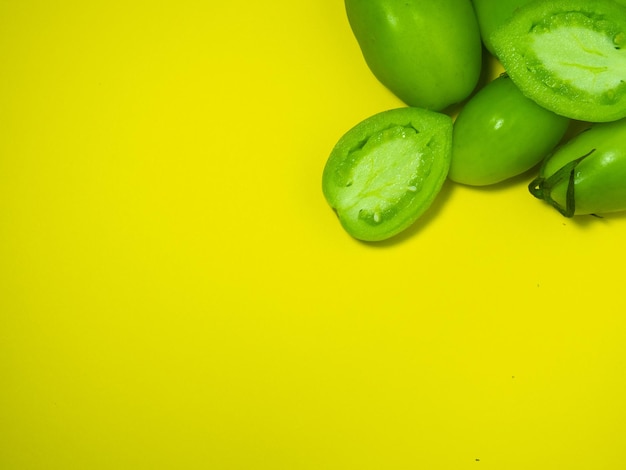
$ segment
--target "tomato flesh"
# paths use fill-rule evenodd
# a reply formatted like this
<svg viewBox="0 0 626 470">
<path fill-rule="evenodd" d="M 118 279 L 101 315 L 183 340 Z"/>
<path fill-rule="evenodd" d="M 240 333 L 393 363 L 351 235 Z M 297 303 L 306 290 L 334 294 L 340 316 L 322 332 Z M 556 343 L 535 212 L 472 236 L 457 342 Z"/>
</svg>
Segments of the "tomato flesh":
<svg viewBox="0 0 626 470">
<path fill-rule="evenodd" d="M 385 111 L 362 121 L 344 135 L 333 149 L 325 166 L 322 181 L 323 192 L 329 204 L 333 208 L 346 231 L 355 238 L 368 241 L 376 241 L 388 238 L 408 228 L 431 204 L 446 178 L 450 164 L 452 121 L 447 115 L 418 108 L 407 107 Z"/>
<path fill-rule="evenodd" d="M 559 0 L 548 2 L 534 2 L 522 8 L 502 27 L 494 32 L 491 38 L 495 52 L 509 75 L 523 93 L 545 108 L 569 118 L 592 122 L 603 122 L 617 120 L 626 116 L 626 7 L 610 1 L 592 0 Z"/>
</svg>

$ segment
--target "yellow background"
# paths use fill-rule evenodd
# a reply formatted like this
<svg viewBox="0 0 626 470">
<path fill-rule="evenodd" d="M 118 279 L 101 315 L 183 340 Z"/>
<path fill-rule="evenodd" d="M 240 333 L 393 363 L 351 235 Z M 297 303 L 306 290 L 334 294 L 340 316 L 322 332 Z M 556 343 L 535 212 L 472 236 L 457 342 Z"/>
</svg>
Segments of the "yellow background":
<svg viewBox="0 0 626 470">
<path fill-rule="evenodd" d="M 528 193 L 529 174 L 497 187 L 477 189 L 447 184 L 428 214 L 398 239 L 378 244 L 359 243 L 345 234 L 321 194 L 321 170 L 334 143 L 353 125 L 374 113 L 401 105 L 369 72 L 349 28 L 341 0 L 215 2 L 187 0 L 0 0 L 0 466 L 1 470 L 53 469 L 468 469 L 576 469 L 617 470 L 626 468 L 626 329 L 624 287 L 626 217 L 566 219 Z"/>
</svg>

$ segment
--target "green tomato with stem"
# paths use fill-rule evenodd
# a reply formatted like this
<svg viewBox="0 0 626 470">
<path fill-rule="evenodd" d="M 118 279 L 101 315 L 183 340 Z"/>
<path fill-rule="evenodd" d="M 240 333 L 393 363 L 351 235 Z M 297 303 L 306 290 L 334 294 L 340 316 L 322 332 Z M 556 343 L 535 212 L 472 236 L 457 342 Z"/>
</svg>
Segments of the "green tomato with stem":
<svg viewBox="0 0 626 470">
<path fill-rule="evenodd" d="M 521 174 L 535 166 L 557 145 L 567 131 L 570 120 L 541 107 L 525 96 L 521 92 L 508 76 L 501 75 L 477 92 L 464 106 L 454 122 L 451 165 L 448 176 L 451 180 L 460 183 L 479 186 L 495 184 Z"/>
<path fill-rule="evenodd" d="M 482 65 L 482 48 L 478 23 L 470 0 L 345 0 L 345 7 L 349 23 L 367 64 L 378 80 L 409 106 L 418 107 L 439 111 L 468 97 L 477 85 Z"/>
<path fill-rule="evenodd" d="M 529 190 L 533 196 L 547 202 L 567 218 L 575 215 L 594 214 L 598 215 L 626 210 L 626 118 L 615 122 L 594 124 L 571 139 L 544 160 L 538 176 L 529 185 Z"/>
</svg>

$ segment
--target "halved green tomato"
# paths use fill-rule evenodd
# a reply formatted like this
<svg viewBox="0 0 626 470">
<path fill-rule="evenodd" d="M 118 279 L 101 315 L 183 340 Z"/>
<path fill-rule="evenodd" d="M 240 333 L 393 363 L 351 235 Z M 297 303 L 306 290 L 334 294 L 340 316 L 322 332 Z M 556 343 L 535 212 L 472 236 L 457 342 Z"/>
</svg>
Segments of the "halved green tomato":
<svg viewBox="0 0 626 470">
<path fill-rule="evenodd" d="M 384 111 L 366 119 L 351 129 L 337 142 L 326 163 L 322 178 L 323 193 L 330 206 L 335 210 L 340 222 L 346 231 L 355 238 L 366 241 L 377 241 L 389 238 L 408 228 L 429 208 L 445 181 L 450 165 L 452 130 L 452 119 L 444 114 L 420 108 L 407 107 Z"/>
<path fill-rule="evenodd" d="M 537 1 L 520 8 L 510 20 L 492 34 L 491 41 L 496 54 L 511 78 L 524 94 L 545 108 L 563 116 L 584 121 L 595 122 L 613 121 L 626 116 L 626 7 L 611 0 L 556 0 L 548 2 Z"/>
</svg>

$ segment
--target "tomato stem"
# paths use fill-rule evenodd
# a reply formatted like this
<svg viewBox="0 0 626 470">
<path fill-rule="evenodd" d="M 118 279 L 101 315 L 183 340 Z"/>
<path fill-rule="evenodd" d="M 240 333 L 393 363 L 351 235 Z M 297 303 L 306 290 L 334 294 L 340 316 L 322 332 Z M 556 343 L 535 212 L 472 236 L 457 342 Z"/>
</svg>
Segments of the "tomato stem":
<svg viewBox="0 0 626 470">
<path fill-rule="evenodd" d="M 579 163 L 592 154 L 595 150 L 595 148 L 584 155 L 567 163 L 548 178 L 540 177 L 535 178 L 528 186 L 530 193 L 536 198 L 544 200 L 550 204 L 564 216 L 569 218 L 573 216 L 575 212 L 575 170 Z M 565 203 L 565 207 L 561 204 L 553 199 L 551 194 L 554 187 L 565 180 L 567 180 L 567 185 Z"/>
</svg>

